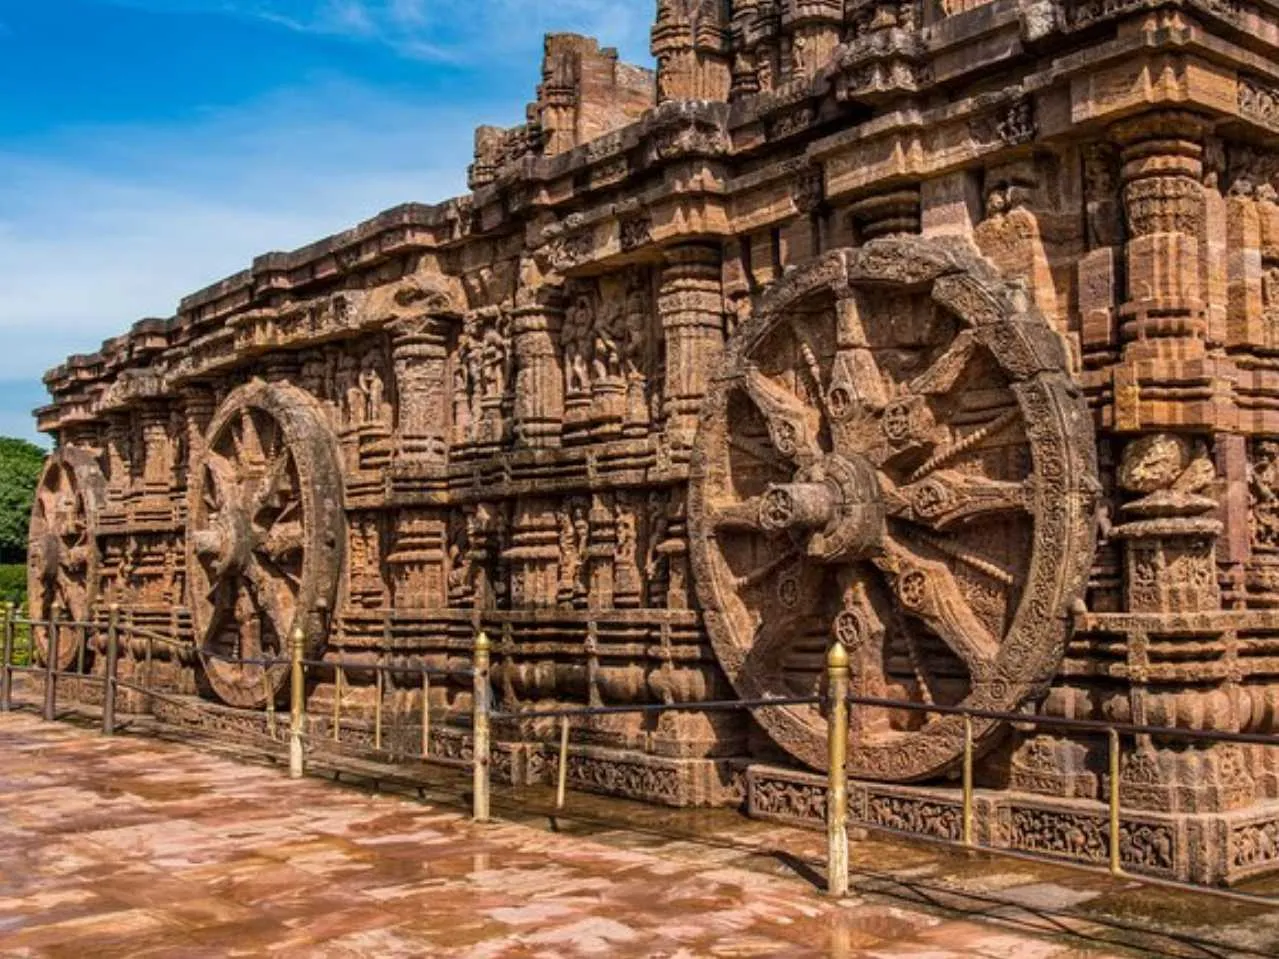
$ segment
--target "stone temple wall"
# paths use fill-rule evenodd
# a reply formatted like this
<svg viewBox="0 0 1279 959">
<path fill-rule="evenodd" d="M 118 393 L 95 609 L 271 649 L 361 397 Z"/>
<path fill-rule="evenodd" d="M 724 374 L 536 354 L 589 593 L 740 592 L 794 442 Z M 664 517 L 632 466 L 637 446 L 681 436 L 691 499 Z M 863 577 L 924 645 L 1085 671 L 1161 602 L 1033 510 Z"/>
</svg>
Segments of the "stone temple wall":
<svg viewBox="0 0 1279 959">
<path fill-rule="evenodd" d="M 31 596 L 37 616 L 57 604 L 80 618 L 120 601 L 135 624 L 176 632 L 207 653 L 271 654 L 301 624 L 316 657 L 464 665 L 477 627 L 495 637 L 495 685 L 503 709 L 812 694 L 831 641 L 848 646 L 860 694 L 1211 731 L 1275 732 L 1279 707 L 1279 5 L 1215 0 L 1002 0 L 958 3 L 833 0 L 659 0 L 652 42 L 655 76 L 578 36 L 548 37 L 543 81 L 521 127 L 478 131 L 470 194 L 435 206 L 405 205 L 299 251 L 263 254 L 246 269 L 50 372 L 39 427 L 57 438 L 32 517 Z M 820 816 L 808 771 L 823 766 L 824 718 L 815 709 L 778 707 L 746 716 L 712 712 L 600 717 L 577 731 L 573 783 L 666 803 L 735 803 L 784 820 Z M 1125 864 L 1159 874 L 1230 880 L 1279 866 L 1279 751 L 1125 738 L 1121 778 Z M 988 841 L 1088 860 L 1104 858 L 1105 740 L 975 724 Z M 882 709 L 855 709 L 851 766 L 862 820 L 943 835 L 954 830 L 960 724 Z M 152 664 L 174 691 L 249 714 L 279 692 L 283 679 L 199 655 Z M 503 731 L 502 770 L 516 780 L 543 776 L 553 730 L 532 722 Z M 467 690 L 432 688 L 434 711 L 465 714 Z M 421 710 L 420 689 L 392 687 L 397 710 Z M 331 683 L 309 691 L 316 713 L 332 703 Z"/>
</svg>

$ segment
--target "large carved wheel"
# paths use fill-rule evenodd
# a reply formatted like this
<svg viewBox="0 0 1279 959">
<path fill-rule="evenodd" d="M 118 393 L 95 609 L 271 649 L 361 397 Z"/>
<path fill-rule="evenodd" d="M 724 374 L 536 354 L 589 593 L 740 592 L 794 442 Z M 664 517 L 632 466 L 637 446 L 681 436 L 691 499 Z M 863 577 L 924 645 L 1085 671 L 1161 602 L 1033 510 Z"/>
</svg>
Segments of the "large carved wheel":
<svg viewBox="0 0 1279 959">
<path fill-rule="evenodd" d="M 694 456 L 689 512 L 696 585 L 714 650 L 742 698 L 801 696 L 823 692 L 825 653 L 834 639 L 847 645 L 854 669 L 853 692 L 866 696 L 1011 711 L 1047 687 L 1064 653 L 1069 605 L 1080 596 L 1094 549 L 1093 514 L 1097 486 L 1092 426 L 1055 333 L 975 253 L 959 245 L 902 237 L 829 254 L 787 277 L 728 345 L 724 368 L 707 395 Z M 892 781 L 914 781 L 949 771 L 962 752 L 962 718 L 854 706 L 849 768 L 857 776 Z M 826 766 L 826 721 L 819 707 L 764 707 L 756 717 L 779 745 L 813 768 Z M 987 746 L 997 726 L 977 721 L 974 734 Z"/>
<path fill-rule="evenodd" d="M 97 516 L 105 495 L 105 481 L 93 453 L 77 447 L 61 447 L 47 458 L 35 494 L 29 529 L 28 604 L 31 619 L 48 619 L 56 606 L 59 618 L 88 622 L 97 596 L 98 581 Z M 84 632 L 79 629 L 60 630 L 56 668 L 66 670 L 76 661 Z M 47 628 L 39 625 L 33 629 L 39 661 L 48 661 L 49 634 Z"/>
<path fill-rule="evenodd" d="M 215 693 L 228 705 L 258 709 L 277 696 L 287 679 L 288 667 L 231 664 L 217 657 L 287 659 L 288 639 L 296 625 L 305 629 L 310 657 L 323 653 L 328 617 L 335 601 L 344 541 L 342 481 L 334 440 L 316 401 L 303 391 L 289 385 L 254 381 L 230 393 L 207 431 L 204 459 L 194 474 L 187 537 L 191 614 L 207 677 Z"/>
</svg>

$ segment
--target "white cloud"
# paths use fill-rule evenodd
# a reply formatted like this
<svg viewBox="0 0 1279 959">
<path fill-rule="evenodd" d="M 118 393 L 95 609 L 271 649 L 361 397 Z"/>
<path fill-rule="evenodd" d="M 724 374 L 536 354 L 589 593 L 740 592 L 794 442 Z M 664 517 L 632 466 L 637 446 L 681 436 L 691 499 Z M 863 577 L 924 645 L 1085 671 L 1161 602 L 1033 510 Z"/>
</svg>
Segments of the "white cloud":
<svg viewBox="0 0 1279 959">
<path fill-rule="evenodd" d="M 648 34 L 655 14 L 656 0 L 104 0 L 113 3 L 169 13 L 194 12 L 217 13 L 265 20 L 293 30 L 385 44 L 402 56 L 418 59 L 466 63 L 485 63 L 504 55 L 540 48 L 544 32 L 563 31 L 583 33 L 599 38 L 604 44 L 618 47 L 624 57 L 637 63 L 648 59 Z"/>
<path fill-rule="evenodd" d="M 0 338 L 0 380 L 34 380 L 70 353 L 90 352 L 143 316 L 170 316 L 182 296 L 248 266 L 253 256 L 272 250 L 297 248 L 405 201 L 436 202 L 462 191 L 474 117 L 447 108 L 410 105 L 347 86 L 333 85 L 280 96 L 182 128 L 116 127 L 78 130 L 20 154 L 0 152 Z"/>
</svg>

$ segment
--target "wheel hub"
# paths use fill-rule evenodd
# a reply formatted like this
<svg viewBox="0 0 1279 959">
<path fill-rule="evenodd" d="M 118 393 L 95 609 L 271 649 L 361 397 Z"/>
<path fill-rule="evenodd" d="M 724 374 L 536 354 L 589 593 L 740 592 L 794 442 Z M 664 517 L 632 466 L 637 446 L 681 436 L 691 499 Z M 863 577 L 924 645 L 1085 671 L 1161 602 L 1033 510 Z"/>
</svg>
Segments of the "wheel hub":
<svg viewBox="0 0 1279 959">
<path fill-rule="evenodd" d="M 878 477 L 874 467 L 865 456 L 833 453 L 799 470 L 791 483 L 773 485 L 760 497 L 759 526 L 769 532 L 787 532 L 809 557 L 823 563 L 848 562 L 868 558 L 880 552 L 885 528 L 885 512 Z"/>
</svg>

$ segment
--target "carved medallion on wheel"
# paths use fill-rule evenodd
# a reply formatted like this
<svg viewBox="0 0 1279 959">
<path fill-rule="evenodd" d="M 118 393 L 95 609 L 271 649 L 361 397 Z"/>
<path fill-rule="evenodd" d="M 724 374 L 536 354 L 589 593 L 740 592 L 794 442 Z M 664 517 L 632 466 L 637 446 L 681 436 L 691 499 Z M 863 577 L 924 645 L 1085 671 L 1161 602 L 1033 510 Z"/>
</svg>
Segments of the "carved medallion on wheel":
<svg viewBox="0 0 1279 959">
<path fill-rule="evenodd" d="M 105 481 L 93 453 L 78 447 L 61 447 L 47 458 L 35 494 L 29 530 L 28 606 L 31 619 L 46 621 L 57 607 L 59 618 L 87 622 L 97 597 L 99 556 L 96 541 L 98 513 L 105 497 Z M 66 670 L 77 660 L 83 632 L 78 629 L 60 630 L 56 668 Z M 47 663 L 49 634 L 46 627 L 36 626 L 33 631 L 39 660 Z"/>
<path fill-rule="evenodd" d="M 693 464 L 689 514 L 696 583 L 713 648 L 742 698 L 801 696 L 823 692 L 825 652 L 835 639 L 849 648 L 854 692 L 863 696 L 1011 711 L 1045 689 L 1063 657 L 1070 604 L 1080 597 L 1094 550 L 1095 453 L 1090 416 L 1070 377 L 1062 343 L 1017 289 L 1004 284 L 974 251 L 918 238 L 893 238 L 826 255 L 783 279 L 728 345 L 723 368 L 706 397 Z M 860 777 L 909 782 L 946 772 L 961 756 L 964 726 L 958 717 L 854 706 L 849 770 Z M 781 747 L 814 768 L 826 765 L 826 720 L 817 706 L 762 708 L 756 718 Z M 978 744 L 990 745 L 995 725 L 975 722 Z"/>
<path fill-rule="evenodd" d="M 203 460 L 193 474 L 187 541 L 191 614 L 208 681 L 217 695 L 230 706 L 260 708 L 279 693 L 287 679 L 287 665 L 264 666 L 226 662 L 222 657 L 255 660 L 287 659 L 288 638 L 297 625 L 304 628 L 310 657 L 322 654 L 329 613 L 334 609 L 345 536 L 341 473 L 335 443 L 320 406 L 308 393 L 289 385 L 254 381 L 231 392 L 209 426 Z"/>
</svg>

